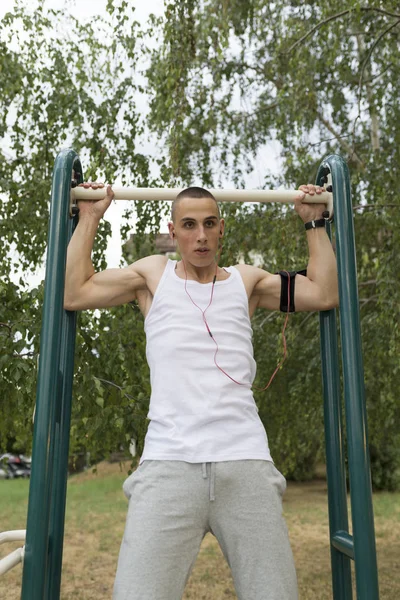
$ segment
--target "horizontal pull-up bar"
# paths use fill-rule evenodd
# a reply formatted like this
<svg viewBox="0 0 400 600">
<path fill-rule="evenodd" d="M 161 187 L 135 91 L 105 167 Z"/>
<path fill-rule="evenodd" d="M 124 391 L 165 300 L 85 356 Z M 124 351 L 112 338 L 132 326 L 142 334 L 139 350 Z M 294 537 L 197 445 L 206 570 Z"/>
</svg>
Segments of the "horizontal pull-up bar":
<svg viewBox="0 0 400 600">
<path fill-rule="evenodd" d="M 299 190 L 287 190 L 283 189 L 275 190 L 266 190 L 224 189 L 209 189 L 208 191 L 214 196 L 217 201 L 228 202 L 253 202 L 266 203 L 270 202 L 287 203 L 293 203 L 301 191 Z M 173 201 L 176 197 L 184 188 L 140 188 L 112 186 L 115 200 L 167 201 Z M 72 201 L 83 200 L 100 200 L 104 198 L 106 194 L 106 188 L 93 189 L 79 186 L 72 188 Z M 331 192 L 324 191 L 320 194 L 310 195 L 307 194 L 303 201 L 306 203 L 320 203 L 325 204 L 330 218 L 333 218 L 333 197 Z"/>
<path fill-rule="evenodd" d="M 209 189 L 208 191 L 214 196 L 217 201 L 228 202 L 257 202 L 266 203 L 271 202 L 292 203 L 301 191 L 297 190 L 255 190 L 233 189 Z M 169 201 L 173 201 L 184 188 L 144 188 L 122 187 L 112 186 L 115 200 Z M 78 200 L 99 200 L 105 197 L 106 194 L 105 187 L 98 189 L 84 188 L 79 186 L 72 189 L 73 199 Z M 323 192 L 320 194 L 312 196 L 307 195 L 307 202 L 312 203 L 321 203 L 329 205 L 332 200 L 332 194 L 329 192 Z"/>
</svg>

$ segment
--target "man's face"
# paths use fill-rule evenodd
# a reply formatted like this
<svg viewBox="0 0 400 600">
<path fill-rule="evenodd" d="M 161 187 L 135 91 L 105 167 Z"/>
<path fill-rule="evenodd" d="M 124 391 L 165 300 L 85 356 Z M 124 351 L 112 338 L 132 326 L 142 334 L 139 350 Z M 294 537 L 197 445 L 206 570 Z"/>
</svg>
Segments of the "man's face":
<svg viewBox="0 0 400 600">
<path fill-rule="evenodd" d="M 218 251 L 219 241 L 222 236 L 224 229 L 224 223 L 223 219 L 219 219 L 217 206 L 214 200 L 210 198 L 187 198 L 183 197 L 177 204 L 175 210 L 175 223 L 169 223 L 170 234 L 174 233 L 181 253 L 182 257 L 193 265 L 197 267 L 207 266 L 213 262 Z"/>
</svg>

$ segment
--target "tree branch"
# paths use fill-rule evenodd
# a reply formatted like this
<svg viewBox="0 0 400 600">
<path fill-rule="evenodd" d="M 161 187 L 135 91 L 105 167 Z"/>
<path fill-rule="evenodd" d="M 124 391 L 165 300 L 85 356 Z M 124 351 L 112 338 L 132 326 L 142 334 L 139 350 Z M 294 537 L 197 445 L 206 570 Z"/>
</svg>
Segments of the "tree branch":
<svg viewBox="0 0 400 600">
<path fill-rule="evenodd" d="M 361 309 L 369 303 L 371 302 L 375 302 L 379 299 L 378 296 L 374 296 L 369 298 L 363 299 L 359 299 L 360 309 Z"/>
<path fill-rule="evenodd" d="M 361 287 L 369 285 L 373 285 L 377 284 L 377 280 L 369 280 L 367 281 L 358 283 L 359 287 Z"/>
<path fill-rule="evenodd" d="M 323 124 L 334 136 L 338 141 L 341 146 L 349 153 L 351 159 L 354 160 L 361 170 L 364 171 L 365 169 L 365 165 L 355 152 L 351 145 L 346 142 L 344 138 L 333 129 L 333 127 L 329 121 L 323 117 L 322 113 L 316 111 L 318 117 Z"/>
<path fill-rule="evenodd" d="M 316 31 L 324 25 L 345 15 L 359 10 L 367 12 L 370 11 L 379 13 L 388 16 L 400 19 L 400 14 L 390 12 L 383 9 L 372 7 L 359 7 L 356 9 L 348 9 L 341 12 L 333 15 L 319 22 L 297 41 L 289 47 L 289 49 L 280 54 L 286 55 L 293 51 L 300 44 L 307 39 Z"/>
<path fill-rule="evenodd" d="M 338 139 L 336 134 L 332 137 L 323 139 L 319 141 L 314 143 L 310 143 L 308 146 L 312 148 L 320 145 L 324 143 L 328 143 L 336 139 Z M 340 134 L 340 139 L 343 139 L 347 137 L 352 137 L 352 133 L 347 133 L 349 134 Z"/>
<path fill-rule="evenodd" d="M 237 119 L 238 121 L 247 120 L 253 118 L 259 114 L 268 111 L 272 110 L 278 107 L 280 103 L 276 102 L 265 106 L 257 107 L 251 113 L 247 112 L 247 113 L 234 110 L 230 112 L 230 115 L 233 120 Z"/>
<path fill-rule="evenodd" d="M 356 210 L 364 208 L 373 209 L 379 209 L 388 207 L 399 208 L 400 208 L 400 204 L 378 204 L 380 205 L 374 204 L 360 204 L 353 207 L 353 210 Z"/>
<path fill-rule="evenodd" d="M 300 329 L 317 311 L 310 311 L 306 316 L 301 322 L 299 326 Z"/>
<path fill-rule="evenodd" d="M 139 401 L 135 399 L 132 395 L 128 394 L 123 388 L 111 381 L 100 378 L 101 377 L 94 376 L 97 380 L 104 384 L 107 384 L 118 389 L 119 391 L 129 399 L 140 403 L 140 399 Z"/>
<path fill-rule="evenodd" d="M 381 71 L 375 75 L 372 76 L 368 79 L 363 81 L 366 83 L 371 83 L 379 78 L 385 73 L 392 67 L 394 66 L 394 63 L 393 62 L 389 62 L 387 66 Z"/>
<path fill-rule="evenodd" d="M 388 27 L 381 32 L 372 45 L 363 63 L 362 67 L 359 81 L 358 102 L 358 115 L 356 121 L 359 117 L 361 112 L 361 96 L 363 80 L 364 73 L 366 69 L 368 63 L 374 50 L 377 46 L 383 37 L 388 33 L 395 27 L 400 24 L 400 15 L 397 15 L 398 19 L 395 23 L 393 23 Z"/>
<path fill-rule="evenodd" d="M 371 144 L 374 152 L 378 152 L 380 148 L 379 129 L 379 119 L 374 106 L 373 97 L 373 93 L 370 81 L 370 73 L 368 68 L 364 62 L 363 68 L 366 78 L 363 82 L 362 77 L 359 82 L 358 101 L 358 114 L 360 114 L 361 97 L 362 89 L 361 84 L 364 83 L 367 93 L 369 112 L 371 120 Z M 357 35 L 356 37 L 360 62 L 361 62 L 361 58 L 365 51 L 364 43 L 361 35 Z"/>
<path fill-rule="evenodd" d="M 261 329 L 265 323 L 266 322 L 272 320 L 275 316 L 275 311 L 268 314 L 267 315 L 261 322 L 261 323 L 253 325 L 253 328 Z"/>
</svg>

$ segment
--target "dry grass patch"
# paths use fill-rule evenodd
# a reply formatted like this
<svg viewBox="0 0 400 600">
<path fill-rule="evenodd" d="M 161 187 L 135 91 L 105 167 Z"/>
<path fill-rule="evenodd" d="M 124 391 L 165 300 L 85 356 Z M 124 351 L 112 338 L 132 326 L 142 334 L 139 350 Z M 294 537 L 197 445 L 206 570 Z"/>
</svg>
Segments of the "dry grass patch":
<svg viewBox="0 0 400 600">
<path fill-rule="evenodd" d="M 110 600 L 120 544 L 124 528 L 127 504 L 120 488 L 130 469 L 130 463 L 118 464 L 100 463 L 96 475 L 90 471 L 69 478 L 61 600 Z M 327 600 L 332 598 L 331 583 L 326 481 L 315 481 L 302 484 L 289 483 L 284 503 L 284 509 L 295 559 L 298 576 L 300 600 Z M 382 494 L 374 495 L 381 600 L 399 600 L 400 594 L 400 494 Z M 195 565 L 184 594 L 184 600 L 228 600 L 236 598 L 230 571 L 217 542 L 209 533 L 204 539 Z M 26 511 L 27 482 L 0 482 L 0 530 L 24 527 Z M 19 600 L 21 585 L 21 567 L 16 568 L 0 579 L 0 599 L 5 600 Z M 1 548 L 1 557 L 19 545 L 10 545 Z M 5 492 L 10 494 L 3 503 Z"/>
<path fill-rule="evenodd" d="M 128 472 L 132 471 L 135 467 L 131 461 L 126 461 L 118 463 L 111 463 L 106 461 L 102 461 L 92 468 L 78 474 L 71 475 L 68 481 L 69 486 L 83 483 L 89 481 L 98 481 L 110 477 L 121 476 L 122 481 L 128 476 Z"/>
</svg>

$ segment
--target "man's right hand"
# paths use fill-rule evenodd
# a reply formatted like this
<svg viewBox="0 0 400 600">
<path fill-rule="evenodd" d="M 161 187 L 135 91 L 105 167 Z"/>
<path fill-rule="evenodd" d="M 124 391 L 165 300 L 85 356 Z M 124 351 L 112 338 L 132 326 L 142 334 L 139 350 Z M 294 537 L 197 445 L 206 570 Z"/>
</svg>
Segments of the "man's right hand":
<svg viewBox="0 0 400 600">
<path fill-rule="evenodd" d="M 80 213 L 80 216 L 88 215 L 90 217 L 95 218 L 99 220 L 103 217 L 106 211 L 110 205 L 113 198 L 114 198 L 114 194 L 110 185 L 108 185 L 106 189 L 106 197 L 102 200 L 92 201 L 94 200 L 82 200 L 78 201 L 78 205 Z M 92 182 L 88 183 L 86 182 L 78 186 L 87 189 L 100 189 L 105 187 L 103 183 Z"/>
</svg>

